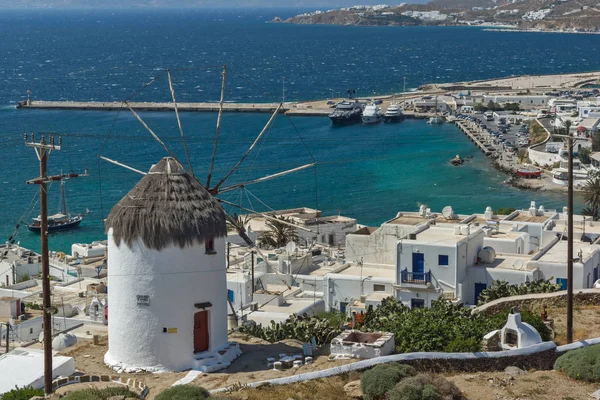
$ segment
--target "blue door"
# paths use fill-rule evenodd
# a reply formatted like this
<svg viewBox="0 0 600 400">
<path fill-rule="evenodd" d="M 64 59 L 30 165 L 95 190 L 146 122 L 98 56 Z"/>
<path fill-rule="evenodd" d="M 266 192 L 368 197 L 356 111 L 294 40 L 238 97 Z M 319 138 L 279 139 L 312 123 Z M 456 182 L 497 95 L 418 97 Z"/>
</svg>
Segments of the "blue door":
<svg viewBox="0 0 600 400">
<path fill-rule="evenodd" d="M 412 269 L 413 275 L 412 279 L 415 280 L 424 280 L 424 254 L 422 253 L 413 253 L 412 258 Z"/>
<path fill-rule="evenodd" d="M 474 305 L 477 305 L 479 296 L 480 295 L 482 291 L 487 289 L 487 287 L 486 283 L 475 283 L 474 290 Z"/>
<path fill-rule="evenodd" d="M 340 313 L 341 313 L 345 315 L 346 315 L 346 312 L 348 303 L 346 302 L 340 302 Z"/>
<path fill-rule="evenodd" d="M 596 280 L 598 280 L 599 276 L 598 277 L 599 268 L 597 267 L 593 269 L 593 280 L 595 284 Z"/>
<path fill-rule="evenodd" d="M 561 290 L 567 290 L 567 285 L 568 279 L 564 278 L 556 278 L 556 283 L 560 285 L 561 286 Z"/>
</svg>

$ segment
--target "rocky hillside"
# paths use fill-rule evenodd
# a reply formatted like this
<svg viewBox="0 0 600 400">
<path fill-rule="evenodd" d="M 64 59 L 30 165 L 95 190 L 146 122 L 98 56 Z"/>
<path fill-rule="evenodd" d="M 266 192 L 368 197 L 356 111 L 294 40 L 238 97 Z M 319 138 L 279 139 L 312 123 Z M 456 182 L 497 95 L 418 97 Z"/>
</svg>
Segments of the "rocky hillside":
<svg viewBox="0 0 600 400">
<path fill-rule="evenodd" d="M 398 6 L 360 6 L 301 14 L 286 20 L 276 19 L 272 22 L 303 24 L 370 25 L 495 25 L 506 26 L 522 29 L 534 29 L 559 31 L 600 32 L 600 0 L 434 0 L 423 5 L 409 4 Z"/>
</svg>

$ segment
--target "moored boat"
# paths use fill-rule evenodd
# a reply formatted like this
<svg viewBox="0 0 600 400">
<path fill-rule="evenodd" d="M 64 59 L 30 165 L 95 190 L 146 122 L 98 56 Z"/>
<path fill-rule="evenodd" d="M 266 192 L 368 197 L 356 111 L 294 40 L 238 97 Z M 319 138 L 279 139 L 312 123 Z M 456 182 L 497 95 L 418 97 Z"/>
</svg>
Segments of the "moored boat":
<svg viewBox="0 0 600 400">
<path fill-rule="evenodd" d="M 67 230 L 77 228 L 80 224 L 84 217 L 88 215 L 90 211 L 88 210 L 84 213 L 74 215 L 68 214 L 67 208 L 65 192 L 64 179 L 61 179 L 61 198 L 62 210 L 61 212 L 47 217 L 48 223 L 48 232 Z M 32 223 L 27 225 L 29 230 L 37 233 L 41 233 L 41 216 L 32 219 Z"/>
<path fill-rule="evenodd" d="M 393 101 L 386 110 L 385 114 L 384 115 L 384 122 L 388 123 L 393 122 L 399 122 L 403 120 L 404 118 L 404 113 L 402 107 L 394 101 Z"/>
<path fill-rule="evenodd" d="M 372 100 L 364 109 L 361 119 L 364 124 L 375 124 L 381 122 L 383 115 L 380 107 Z"/>
<path fill-rule="evenodd" d="M 360 122 L 363 109 L 363 104 L 356 100 L 352 101 L 350 100 L 345 100 L 337 104 L 335 110 L 328 115 L 330 119 L 334 125 L 347 125 Z"/>
</svg>

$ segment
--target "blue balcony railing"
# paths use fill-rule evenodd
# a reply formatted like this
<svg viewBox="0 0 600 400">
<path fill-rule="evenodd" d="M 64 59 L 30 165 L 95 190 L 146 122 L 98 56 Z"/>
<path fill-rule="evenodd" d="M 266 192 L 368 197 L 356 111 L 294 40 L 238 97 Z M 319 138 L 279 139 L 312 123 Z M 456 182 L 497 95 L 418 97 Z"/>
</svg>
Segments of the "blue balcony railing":
<svg viewBox="0 0 600 400">
<path fill-rule="evenodd" d="M 406 269 L 401 270 L 401 283 L 422 284 L 426 284 L 431 282 L 431 271 L 423 272 L 413 272 Z"/>
</svg>

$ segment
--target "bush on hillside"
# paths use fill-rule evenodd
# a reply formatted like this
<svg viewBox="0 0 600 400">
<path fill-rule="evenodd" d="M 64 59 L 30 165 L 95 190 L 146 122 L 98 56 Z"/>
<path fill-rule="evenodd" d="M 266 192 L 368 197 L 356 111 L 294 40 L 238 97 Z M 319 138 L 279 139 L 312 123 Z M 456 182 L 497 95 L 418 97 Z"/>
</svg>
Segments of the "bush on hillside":
<svg viewBox="0 0 600 400">
<path fill-rule="evenodd" d="M 35 389 L 28 387 L 20 388 L 16 387 L 16 388 L 9 391 L 1 395 L 0 396 L 0 400 L 28 400 L 35 396 L 44 396 L 44 390 L 40 389 Z"/>
<path fill-rule="evenodd" d="M 364 372 L 361 377 L 361 388 L 364 394 L 364 400 L 380 400 L 385 398 L 386 393 L 390 390 L 399 382 L 404 378 L 416 375 L 416 371 L 413 367 L 406 365 L 394 363 L 382 364 L 377 365 L 371 369 Z"/>
<path fill-rule="evenodd" d="M 387 397 L 390 400 L 459 400 L 463 398 L 459 389 L 451 382 L 441 376 L 425 374 L 420 374 L 416 376 L 407 378 L 398 383 L 388 394 Z"/>
<path fill-rule="evenodd" d="M 165 390 L 156 396 L 154 400 L 202 400 L 206 399 L 210 397 L 210 393 L 205 389 L 199 386 L 189 385 L 176 385 L 178 386 L 171 387 Z"/>
<path fill-rule="evenodd" d="M 600 345 L 595 345 L 593 346 L 585 347 L 570 351 L 560 356 L 556 361 L 554 367 L 557 370 L 567 374 L 570 377 L 574 379 L 590 382 L 600 382 Z"/>
<path fill-rule="evenodd" d="M 107 400 L 112 397 L 117 396 L 133 397 L 135 398 L 139 397 L 136 394 L 129 390 L 129 388 L 125 386 L 113 386 L 115 387 L 99 388 L 90 388 L 76 391 L 68 393 L 62 400 Z"/>
<path fill-rule="evenodd" d="M 431 308 L 420 308 L 410 309 L 391 297 L 383 300 L 377 308 L 369 307 L 365 317 L 362 329 L 366 331 L 385 331 L 394 333 L 396 344 L 396 351 L 400 353 L 415 352 L 433 352 L 437 351 L 450 352 L 480 351 L 482 337 L 492 331 L 502 328 L 506 323 L 509 310 L 507 309 L 492 316 L 487 316 L 480 313 L 473 314 L 470 308 L 463 305 L 456 305 L 444 299 L 433 301 Z M 543 340 L 551 340 L 551 333 L 538 315 L 526 311 L 521 313 L 523 321 L 529 323 L 538 330 Z"/>
<path fill-rule="evenodd" d="M 478 305 L 482 305 L 489 302 L 497 299 L 506 297 L 536 293 L 550 293 L 562 290 L 561 289 L 561 285 L 551 282 L 555 278 L 551 278 L 547 280 L 537 280 L 520 284 L 510 284 L 506 281 L 499 280 L 495 280 L 490 287 L 481 292 L 478 298 Z"/>
</svg>

